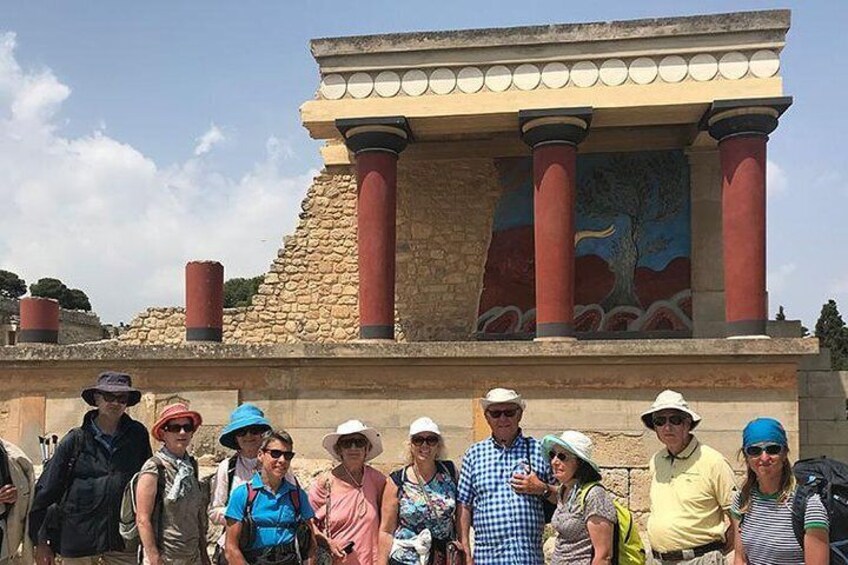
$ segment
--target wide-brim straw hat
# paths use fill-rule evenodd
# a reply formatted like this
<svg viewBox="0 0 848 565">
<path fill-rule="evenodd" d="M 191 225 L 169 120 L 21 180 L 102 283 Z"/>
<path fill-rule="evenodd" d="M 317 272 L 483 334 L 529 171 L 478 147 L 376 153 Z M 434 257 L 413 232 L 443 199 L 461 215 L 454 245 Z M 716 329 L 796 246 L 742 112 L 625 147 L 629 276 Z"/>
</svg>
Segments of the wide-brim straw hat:
<svg viewBox="0 0 848 565">
<path fill-rule="evenodd" d="M 202 423 L 202 417 L 198 412 L 190 410 L 185 404 L 180 403 L 176 403 L 165 407 L 161 413 L 159 418 L 153 426 L 150 433 L 158 440 L 162 441 L 164 432 L 163 427 L 171 420 L 183 418 L 189 418 L 194 422 L 195 431 Z"/>
<path fill-rule="evenodd" d="M 253 404 L 243 404 L 235 409 L 231 414 L 229 422 L 222 430 L 219 439 L 219 443 L 224 446 L 236 450 L 240 449 L 236 438 L 238 430 L 255 426 L 264 428 L 265 431 L 270 431 L 272 427 L 269 421 L 266 419 L 262 410 Z"/>
<path fill-rule="evenodd" d="M 563 432 L 560 436 L 550 435 L 545 436 L 542 440 L 542 450 L 546 453 L 551 451 L 553 446 L 556 445 L 568 451 L 591 466 L 596 472 L 600 473 L 600 468 L 593 458 L 594 445 L 591 439 L 578 431 L 568 430 Z"/>
<path fill-rule="evenodd" d="M 130 374 L 112 371 L 100 373 L 94 386 L 83 389 L 80 396 L 91 406 L 96 406 L 94 398 L 95 393 L 100 392 L 105 392 L 114 394 L 123 393 L 128 393 L 128 407 L 133 406 L 139 403 L 141 399 L 141 392 L 132 386 L 132 380 Z"/>
<path fill-rule="evenodd" d="M 681 393 L 671 390 L 665 390 L 659 394 L 649 410 L 645 412 L 641 415 L 641 419 L 646 427 L 653 430 L 654 426 L 652 417 L 654 413 L 665 410 L 676 410 L 684 413 L 690 416 L 692 421 L 691 429 L 695 429 L 702 419 L 695 411 L 691 409 Z"/>
<path fill-rule="evenodd" d="M 486 396 L 480 399 L 481 408 L 485 411 L 491 404 L 516 404 L 520 409 L 524 410 L 526 404 L 520 394 L 513 390 L 502 388 L 494 388 L 489 391 Z"/>
<path fill-rule="evenodd" d="M 383 451 L 383 447 L 380 434 L 374 429 L 367 426 L 360 421 L 355 419 L 346 421 L 338 426 L 335 432 L 325 435 L 322 442 L 324 449 L 330 454 L 333 459 L 340 460 L 340 455 L 336 452 L 335 447 L 340 437 L 356 434 L 361 434 L 368 440 L 371 446 L 370 450 L 366 453 L 365 460 L 369 461 L 380 455 Z"/>
</svg>

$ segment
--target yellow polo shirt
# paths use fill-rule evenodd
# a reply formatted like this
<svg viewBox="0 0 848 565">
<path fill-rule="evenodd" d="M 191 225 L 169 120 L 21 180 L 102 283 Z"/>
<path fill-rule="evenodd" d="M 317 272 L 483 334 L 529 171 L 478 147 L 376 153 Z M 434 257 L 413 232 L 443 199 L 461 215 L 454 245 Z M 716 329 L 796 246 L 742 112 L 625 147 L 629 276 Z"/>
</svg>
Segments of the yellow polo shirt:
<svg viewBox="0 0 848 565">
<path fill-rule="evenodd" d="M 717 451 L 700 443 L 693 437 L 688 446 L 678 456 L 673 456 L 665 449 L 655 454 L 650 463 L 651 482 L 650 497 L 650 514 L 648 522 L 648 535 L 652 549 L 663 553 L 672 551 L 695 548 L 717 541 L 724 541 L 726 527 L 723 515 L 729 511 L 736 488 L 734 473 L 725 458 Z"/>
</svg>

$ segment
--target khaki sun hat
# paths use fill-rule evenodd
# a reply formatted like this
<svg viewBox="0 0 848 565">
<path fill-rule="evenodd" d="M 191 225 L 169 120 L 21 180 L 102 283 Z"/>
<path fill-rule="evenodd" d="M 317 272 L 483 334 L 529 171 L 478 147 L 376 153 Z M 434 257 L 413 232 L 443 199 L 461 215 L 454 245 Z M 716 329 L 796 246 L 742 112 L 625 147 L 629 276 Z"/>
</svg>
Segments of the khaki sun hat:
<svg viewBox="0 0 848 565">
<path fill-rule="evenodd" d="M 526 404 L 519 393 L 513 390 L 502 388 L 494 388 L 487 392 L 486 396 L 480 399 L 481 408 L 485 411 L 491 404 L 515 404 L 524 411 Z"/>
<path fill-rule="evenodd" d="M 642 414 L 641 418 L 645 426 L 653 430 L 654 426 L 652 416 L 655 413 L 664 410 L 676 410 L 684 413 L 690 416 L 692 420 L 691 429 L 695 429 L 701 420 L 701 418 L 696 412 L 691 409 L 681 393 L 671 390 L 665 390 L 659 394 L 649 410 Z"/>
<path fill-rule="evenodd" d="M 366 438 L 372 446 L 364 458 L 367 462 L 382 454 L 383 448 L 380 434 L 374 429 L 367 426 L 360 421 L 353 419 L 345 422 L 339 425 L 334 433 L 325 435 L 322 442 L 323 448 L 336 460 L 340 460 L 339 454 L 335 451 L 335 447 L 340 437 L 355 434 L 360 434 Z"/>
</svg>

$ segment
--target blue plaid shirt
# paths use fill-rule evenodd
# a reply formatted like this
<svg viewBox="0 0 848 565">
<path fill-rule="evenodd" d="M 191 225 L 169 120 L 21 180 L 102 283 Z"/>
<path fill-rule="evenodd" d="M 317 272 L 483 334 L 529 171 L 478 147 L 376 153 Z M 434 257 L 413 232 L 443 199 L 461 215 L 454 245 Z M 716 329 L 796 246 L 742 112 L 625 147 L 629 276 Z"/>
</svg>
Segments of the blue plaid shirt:
<svg viewBox="0 0 848 565">
<path fill-rule="evenodd" d="M 542 481 L 551 484 L 553 480 L 549 461 L 543 456 L 540 443 L 533 438 L 523 436 L 521 430 L 511 446 L 505 448 L 490 438 L 474 444 L 468 449 L 463 458 L 458 487 L 458 501 L 472 509 L 472 523 L 474 530 L 474 558 L 476 565 L 544 565 L 542 546 L 544 523 L 543 501 L 541 497 L 515 493 L 509 482 L 514 473 L 525 471 L 529 459 L 530 466 Z"/>
</svg>

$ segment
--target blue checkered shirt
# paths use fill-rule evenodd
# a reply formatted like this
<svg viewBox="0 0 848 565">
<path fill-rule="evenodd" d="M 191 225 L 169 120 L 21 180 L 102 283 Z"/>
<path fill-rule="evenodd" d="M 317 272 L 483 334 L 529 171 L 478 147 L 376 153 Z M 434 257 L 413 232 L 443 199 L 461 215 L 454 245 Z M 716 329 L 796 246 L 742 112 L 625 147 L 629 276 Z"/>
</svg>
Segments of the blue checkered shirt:
<svg viewBox="0 0 848 565">
<path fill-rule="evenodd" d="M 543 456 L 540 443 L 533 438 L 523 436 L 521 431 L 511 446 L 505 448 L 490 438 L 474 444 L 468 449 L 463 458 L 458 488 L 458 501 L 472 509 L 472 523 L 474 530 L 474 560 L 477 565 L 543 565 L 544 561 L 542 548 L 544 517 L 542 497 L 516 493 L 508 483 L 515 472 L 524 472 L 529 459 L 530 465 L 542 481 L 551 484 L 553 480 L 549 461 Z"/>
</svg>

